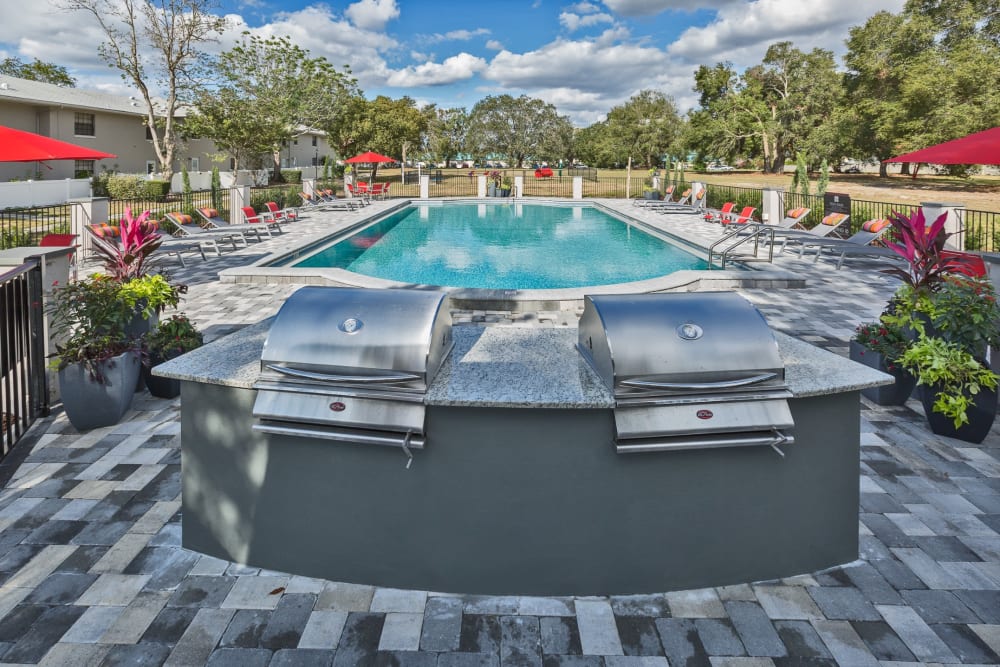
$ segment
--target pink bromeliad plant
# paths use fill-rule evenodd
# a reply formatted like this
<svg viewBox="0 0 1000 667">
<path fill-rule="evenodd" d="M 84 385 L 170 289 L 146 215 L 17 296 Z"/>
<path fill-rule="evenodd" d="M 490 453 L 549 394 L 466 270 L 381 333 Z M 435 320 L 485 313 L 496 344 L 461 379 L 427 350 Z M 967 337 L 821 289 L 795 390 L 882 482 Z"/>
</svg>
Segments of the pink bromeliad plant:
<svg viewBox="0 0 1000 667">
<path fill-rule="evenodd" d="M 118 242 L 114 239 L 99 237 L 93 237 L 95 250 L 104 262 L 104 270 L 107 276 L 122 283 L 144 276 L 147 272 L 147 259 L 161 244 L 161 237 L 154 222 L 149 220 L 150 211 L 146 211 L 134 218 L 130 208 L 126 208 L 125 217 L 120 221 Z"/>
<path fill-rule="evenodd" d="M 947 214 L 940 215 L 928 226 L 922 209 L 918 208 L 909 216 L 894 211 L 889 218 L 897 242 L 887 241 L 886 245 L 908 262 L 905 269 L 898 268 L 886 269 L 883 272 L 900 277 L 915 292 L 936 289 L 946 274 L 960 272 L 968 259 L 949 255 L 944 252 L 944 245 L 950 234 L 944 231 Z"/>
</svg>

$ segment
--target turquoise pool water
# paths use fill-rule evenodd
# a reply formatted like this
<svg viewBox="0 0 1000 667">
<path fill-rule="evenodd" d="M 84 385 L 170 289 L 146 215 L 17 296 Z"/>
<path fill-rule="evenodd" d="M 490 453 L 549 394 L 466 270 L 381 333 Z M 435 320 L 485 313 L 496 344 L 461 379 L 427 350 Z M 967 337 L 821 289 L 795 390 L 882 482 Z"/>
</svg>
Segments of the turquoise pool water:
<svg viewBox="0 0 1000 667">
<path fill-rule="evenodd" d="M 457 287 L 504 289 L 552 289 L 621 283 L 661 276 L 683 269 L 705 269 L 707 264 L 695 256 L 589 206 L 506 204 L 455 204 L 413 205 L 293 264 L 298 267 L 333 267 L 375 277 L 410 283 Z"/>
</svg>

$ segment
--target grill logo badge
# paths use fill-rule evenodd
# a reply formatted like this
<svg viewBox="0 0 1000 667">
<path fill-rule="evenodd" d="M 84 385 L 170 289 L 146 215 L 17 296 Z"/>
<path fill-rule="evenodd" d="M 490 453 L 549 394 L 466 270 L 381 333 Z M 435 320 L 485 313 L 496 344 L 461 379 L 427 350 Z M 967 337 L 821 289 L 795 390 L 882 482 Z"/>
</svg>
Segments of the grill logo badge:
<svg viewBox="0 0 1000 667">
<path fill-rule="evenodd" d="M 329 407 L 332 411 L 337 412 L 341 412 L 346 409 L 346 405 L 342 402 L 337 401 L 330 403 Z"/>
<path fill-rule="evenodd" d="M 679 337 L 684 340 L 696 340 L 702 337 L 703 333 L 703 329 L 695 323 L 688 322 L 678 326 L 675 331 Z"/>
<path fill-rule="evenodd" d="M 349 334 L 355 334 L 363 328 L 364 324 L 360 319 L 351 317 L 353 318 L 347 318 L 338 325 L 338 329 L 343 332 Z"/>
<path fill-rule="evenodd" d="M 706 420 L 713 418 L 714 414 L 711 410 L 703 409 L 697 411 L 696 415 L 699 419 Z"/>
</svg>

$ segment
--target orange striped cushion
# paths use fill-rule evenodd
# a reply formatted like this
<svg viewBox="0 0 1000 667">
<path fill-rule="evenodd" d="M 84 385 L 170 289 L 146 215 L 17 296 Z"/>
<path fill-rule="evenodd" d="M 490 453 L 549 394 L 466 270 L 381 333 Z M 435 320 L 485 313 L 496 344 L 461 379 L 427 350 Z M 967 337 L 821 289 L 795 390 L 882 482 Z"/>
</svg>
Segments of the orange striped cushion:
<svg viewBox="0 0 1000 667">
<path fill-rule="evenodd" d="M 193 221 L 191 216 L 180 212 L 172 212 L 168 215 L 178 224 L 186 225 L 192 223 Z"/>
<path fill-rule="evenodd" d="M 876 233 L 890 225 L 890 221 L 886 219 L 871 219 L 862 224 L 862 230 L 867 232 Z"/>
<path fill-rule="evenodd" d="M 211 218 L 219 217 L 219 211 L 213 208 L 202 208 L 201 211 L 206 217 Z"/>
<path fill-rule="evenodd" d="M 804 207 L 799 207 L 788 211 L 787 217 L 791 218 L 796 219 L 804 215 L 809 209 Z"/>
<path fill-rule="evenodd" d="M 839 224 L 841 221 L 847 217 L 847 215 L 842 213 L 834 213 L 827 216 L 822 219 L 822 224 L 831 225 L 831 226 Z"/>
</svg>

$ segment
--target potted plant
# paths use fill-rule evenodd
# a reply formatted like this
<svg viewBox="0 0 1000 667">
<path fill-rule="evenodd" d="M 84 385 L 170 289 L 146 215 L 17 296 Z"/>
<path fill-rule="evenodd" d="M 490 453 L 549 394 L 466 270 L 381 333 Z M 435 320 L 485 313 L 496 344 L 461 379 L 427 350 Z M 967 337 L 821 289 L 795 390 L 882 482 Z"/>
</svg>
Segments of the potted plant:
<svg viewBox="0 0 1000 667">
<path fill-rule="evenodd" d="M 186 286 L 180 285 L 173 285 L 162 275 L 155 274 L 136 277 L 121 284 L 121 297 L 133 308 L 134 317 L 127 331 L 136 335 L 144 335 L 155 328 L 160 313 L 167 307 L 176 307 L 180 299 L 180 295 L 186 291 Z"/>
<path fill-rule="evenodd" d="M 909 346 L 910 341 L 897 326 L 883 321 L 859 324 L 850 343 L 850 356 L 852 360 L 893 376 L 896 380 L 893 385 L 868 388 L 862 390 L 862 395 L 879 405 L 903 405 L 912 392 L 917 381 L 915 377 L 899 364 L 899 359 Z"/>
<path fill-rule="evenodd" d="M 104 276 L 97 276 L 58 287 L 47 308 L 52 318 L 52 330 L 58 341 L 52 365 L 57 372 L 63 404 L 70 422 L 79 431 L 115 424 L 130 407 L 140 371 L 140 343 L 137 338 L 129 336 L 126 329 L 134 315 L 134 308 L 121 298 L 119 283 Z"/>
<path fill-rule="evenodd" d="M 500 186 L 500 197 L 509 197 L 511 194 L 513 186 L 513 181 L 509 177 L 505 176 L 501 179 Z"/>
<path fill-rule="evenodd" d="M 919 384 L 927 386 L 921 398 L 929 425 L 934 433 L 975 443 L 981 443 L 990 430 L 996 417 L 998 376 L 972 355 L 957 344 L 935 337 L 922 336 L 901 355 L 900 363 L 916 375 Z"/>
<path fill-rule="evenodd" d="M 180 380 L 158 377 L 151 374 L 151 369 L 159 364 L 199 347 L 203 344 L 203 336 L 184 314 L 180 313 L 161 321 L 155 331 L 147 337 L 145 347 L 147 364 L 143 365 L 142 373 L 151 395 L 163 398 L 174 398 L 180 394 Z"/>
<path fill-rule="evenodd" d="M 490 197 L 500 196 L 499 192 L 501 180 L 501 175 L 499 171 L 494 170 L 487 173 L 487 196 Z"/>
</svg>

